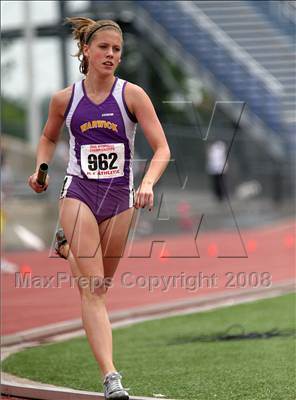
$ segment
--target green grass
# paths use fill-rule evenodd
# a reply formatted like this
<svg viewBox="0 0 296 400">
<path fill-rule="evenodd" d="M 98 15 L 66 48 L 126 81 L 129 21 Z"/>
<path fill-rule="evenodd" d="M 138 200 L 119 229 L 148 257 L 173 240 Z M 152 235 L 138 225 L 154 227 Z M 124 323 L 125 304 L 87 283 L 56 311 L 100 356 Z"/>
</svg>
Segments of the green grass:
<svg viewBox="0 0 296 400">
<path fill-rule="evenodd" d="M 174 399 L 225 400 L 296 400 L 295 377 L 295 294 L 290 294 L 276 298 L 194 314 L 144 322 L 133 326 L 114 330 L 114 355 L 116 366 L 124 375 L 124 385 L 131 388 L 130 394 L 141 396 L 153 396 L 153 393 L 160 393 Z M 56 344 L 46 344 L 39 347 L 31 348 L 10 356 L 3 364 L 3 370 L 24 377 L 43 382 L 85 390 L 102 391 L 97 367 L 85 338 L 78 338 Z M 240 333 L 249 334 L 253 332 L 262 334 L 275 329 L 280 335 L 269 338 L 247 338 L 228 340 L 222 340 L 221 334 L 235 335 Z"/>
</svg>

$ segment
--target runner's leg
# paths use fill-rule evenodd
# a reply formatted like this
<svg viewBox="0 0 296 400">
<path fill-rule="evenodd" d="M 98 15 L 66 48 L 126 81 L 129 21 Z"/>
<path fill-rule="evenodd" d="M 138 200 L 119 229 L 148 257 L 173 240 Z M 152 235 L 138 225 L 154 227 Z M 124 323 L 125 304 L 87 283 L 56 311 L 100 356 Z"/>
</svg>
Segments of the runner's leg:
<svg viewBox="0 0 296 400">
<path fill-rule="evenodd" d="M 104 221 L 99 224 L 99 228 L 101 240 L 104 270 L 104 277 L 112 279 L 115 273 L 119 263 L 123 255 L 128 236 L 129 230 L 130 229 L 135 209 L 134 208 L 130 208 L 116 215 L 109 219 Z"/>
<path fill-rule="evenodd" d="M 60 201 L 60 221 L 66 237 L 71 249 L 70 259 L 70 263 L 74 276 L 79 276 L 84 278 L 86 282 L 80 282 L 80 288 L 82 316 L 83 323 L 91 348 L 98 363 L 103 376 L 112 371 L 116 370 L 113 363 L 112 348 L 112 333 L 110 323 L 105 305 L 105 297 L 106 289 L 101 285 L 93 290 L 89 284 L 89 279 L 96 277 L 102 281 L 104 277 L 104 268 L 101 248 L 97 246 L 100 242 L 100 234 L 98 225 L 94 216 L 88 206 L 78 200 L 70 198 L 65 198 Z"/>
<path fill-rule="evenodd" d="M 131 227 L 135 209 L 131 208 L 109 219 L 102 222 L 99 226 L 100 236 L 102 249 L 104 269 L 104 278 L 113 278 L 122 255 L 123 255 L 130 227 Z M 77 277 L 81 275 L 75 258 L 69 248 L 69 244 L 67 243 L 61 246 L 59 251 L 63 254 L 70 264 L 73 276 Z"/>
</svg>

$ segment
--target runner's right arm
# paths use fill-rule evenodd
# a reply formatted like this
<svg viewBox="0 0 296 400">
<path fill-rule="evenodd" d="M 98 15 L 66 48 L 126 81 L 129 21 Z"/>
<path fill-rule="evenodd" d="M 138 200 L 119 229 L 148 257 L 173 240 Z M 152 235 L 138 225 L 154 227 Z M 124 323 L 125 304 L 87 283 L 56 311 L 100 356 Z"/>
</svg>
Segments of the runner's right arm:
<svg viewBox="0 0 296 400">
<path fill-rule="evenodd" d="M 33 190 L 38 193 L 43 192 L 48 187 L 49 176 L 47 176 L 45 185 L 43 187 L 37 183 L 37 175 L 40 164 L 44 163 L 49 164 L 53 157 L 56 146 L 60 135 L 60 131 L 64 121 L 64 115 L 67 105 L 70 100 L 72 88 L 70 87 L 54 94 L 51 100 L 49 108 L 48 118 L 38 144 L 36 158 L 36 168 L 34 173 L 28 178 L 28 183 Z"/>
</svg>

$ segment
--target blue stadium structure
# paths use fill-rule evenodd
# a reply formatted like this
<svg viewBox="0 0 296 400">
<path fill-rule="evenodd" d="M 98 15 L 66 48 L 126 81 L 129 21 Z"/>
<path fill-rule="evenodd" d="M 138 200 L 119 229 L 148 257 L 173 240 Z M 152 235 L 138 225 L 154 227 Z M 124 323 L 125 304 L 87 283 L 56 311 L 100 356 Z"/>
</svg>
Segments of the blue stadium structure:
<svg viewBox="0 0 296 400">
<path fill-rule="evenodd" d="M 295 3 L 286 1 L 154 1 L 133 1 L 137 7 L 135 22 L 139 30 L 143 30 L 170 51 L 176 54 L 196 70 L 217 101 L 222 101 L 226 110 L 234 117 L 237 110 L 236 104 L 246 103 L 247 109 L 241 122 L 251 133 L 265 139 L 271 151 L 281 153 L 283 158 L 295 150 L 296 97 L 295 18 Z"/>
</svg>

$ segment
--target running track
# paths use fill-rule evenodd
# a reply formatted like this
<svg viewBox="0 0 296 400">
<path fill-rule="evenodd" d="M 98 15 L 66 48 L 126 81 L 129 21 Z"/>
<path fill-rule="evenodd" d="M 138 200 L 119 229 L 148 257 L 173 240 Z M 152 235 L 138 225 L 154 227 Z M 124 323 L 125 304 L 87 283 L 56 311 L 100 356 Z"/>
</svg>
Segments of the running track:
<svg viewBox="0 0 296 400">
<path fill-rule="evenodd" d="M 271 285 L 295 278 L 295 223 L 287 220 L 276 225 L 242 231 L 241 234 L 248 256 L 246 256 L 238 234 L 224 231 L 201 233 L 196 242 L 200 258 L 173 258 L 161 257 L 161 244 L 156 244 L 150 258 L 123 257 L 118 268 L 114 284 L 108 295 L 107 302 L 108 309 L 114 311 L 124 310 L 145 305 L 161 303 L 226 291 L 241 289 L 241 284 L 247 288 L 253 287 L 244 283 L 244 276 L 248 279 L 253 271 L 253 286 L 258 286 L 263 273 L 270 273 Z M 15 288 L 15 274 L 2 273 L 2 335 L 7 335 L 32 328 L 73 319 L 80 318 L 80 302 L 77 288 L 70 287 L 69 283 L 63 283 L 60 288 L 56 287 L 58 273 L 65 273 L 69 279 L 69 269 L 67 261 L 49 257 L 49 251 L 35 252 L 27 252 L 7 253 L 3 256 L 10 261 L 16 263 L 21 271 L 31 271 L 31 277 L 37 281 L 40 277 L 53 277 L 53 287 L 45 288 Z M 193 236 L 188 235 L 153 237 L 153 240 L 166 240 L 167 246 L 162 256 L 197 255 Z M 132 255 L 149 255 L 150 237 L 135 243 Z M 159 287 L 149 291 L 147 287 L 142 287 L 150 276 L 159 276 Z M 227 287 L 228 272 L 233 272 L 235 277 L 242 271 L 240 285 L 236 285 L 235 279 L 231 283 L 235 287 Z M 198 290 L 189 290 L 184 283 L 186 276 L 188 286 L 192 285 L 193 279 L 189 280 L 189 276 L 198 276 Z M 161 280 L 161 276 L 172 276 L 170 288 L 166 291 Z M 201 277 L 217 274 L 210 288 Z M 133 287 L 124 287 L 122 280 L 126 271 L 132 274 L 127 281 L 127 285 L 133 283 Z M 134 284 L 138 276 L 138 285 Z M 180 282 L 183 275 L 183 283 Z M 255 281 L 259 276 L 259 282 Z M 267 279 L 264 283 L 269 284 Z"/>
</svg>

